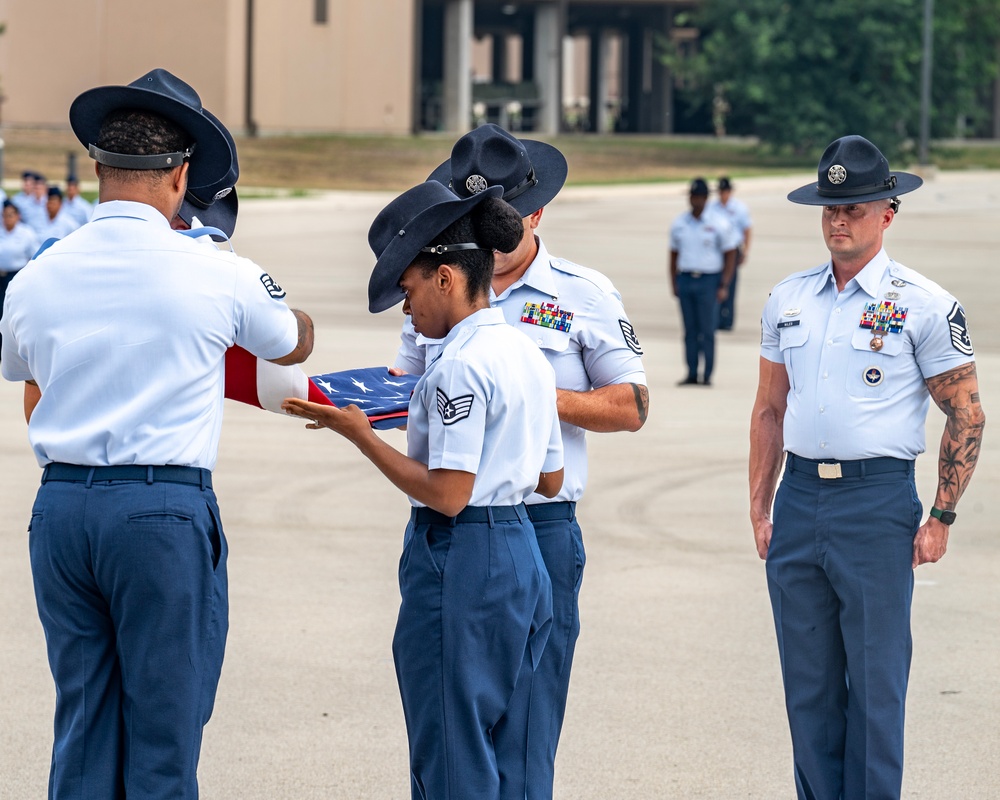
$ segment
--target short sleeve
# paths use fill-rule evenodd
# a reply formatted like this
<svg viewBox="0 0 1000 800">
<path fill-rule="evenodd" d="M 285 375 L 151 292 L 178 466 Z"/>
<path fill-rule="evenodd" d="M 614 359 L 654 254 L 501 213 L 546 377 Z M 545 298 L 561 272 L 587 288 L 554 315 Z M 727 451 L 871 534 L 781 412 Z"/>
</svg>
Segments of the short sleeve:
<svg viewBox="0 0 1000 800">
<path fill-rule="evenodd" d="M 0 372 L 4 378 L 10 381 L 21 381 L 33 379 L 28 363 L 18 354 L 17 340 L 12 329 L 12 298 L 14 294 L 13 284 L 8 290 L 1 313 L 0 324 L 0 336 L 2 336 L 2 352 L 0 352 Z"/>
<path fill-rule="evenodd" d="M 561 431 L 561 427 L 557 413 L 553 415 L 553 420 L 547 449 L 543 467 L 541 471 L 547 473 L 556 471 L 564 467 L 564 456 Z"/>
<path fill-rule="evenodd" d="M 783 362 L 779 344 L 779 335 L 775 321 L 777 317 L 775 310 L 777 306 L 776 296 L 773 291 L 764 307 L 761 319 L 761 344 L 760 355 L 768 361 L 777 362 Z"/>
<path fill-rule="evenodd" d="M 646 384 L 646 377 L 641 358 L 643 352 L 638 336 L 625 311 L 620 294 L 616 292 L 601 292 L 593 298 L 588 314 L 587 324 L 580 337 L 584 366 L 593 388 L 624 383 Z"/>
<path fill-rule="evenodd" d="M 428 404 L 428 468 L 456 470 L 478 474 L 485 441 L 486 413 L 491 393 L 485 380 L 468 362 L 458 356 L 438 361 L 425 389 L 425 397 Z"/>
<path fill-rule="evenodd" d="M 964 309 L 954 297 L 946 294 L 935 295 L 929 300 L 917 339 L 914 343 L 914 355 L 923 377 L 929 378 L 975 360 L 974 350 Z"/>
<path fill-rule="evenodd" d="M 404 320 L 400 336 L 401 343 L 393 366 L 409 374 L 416 375 L 422 375 L 426 368 L 426 349 L 417 342 L 418 335 L 413 326 L 411 318 L 408 314 Z"/>
<path fill-rule="evenodd" d="M 285 292 L 271 277 L 258 266 L 247 259 L 237 258 L 236 263 L 236 274 L 234 320 L 234 342 L 264 360 L 278 359 L 291 353 L 298 345 L 298 322 L 284 300 Z"/>
</svg>

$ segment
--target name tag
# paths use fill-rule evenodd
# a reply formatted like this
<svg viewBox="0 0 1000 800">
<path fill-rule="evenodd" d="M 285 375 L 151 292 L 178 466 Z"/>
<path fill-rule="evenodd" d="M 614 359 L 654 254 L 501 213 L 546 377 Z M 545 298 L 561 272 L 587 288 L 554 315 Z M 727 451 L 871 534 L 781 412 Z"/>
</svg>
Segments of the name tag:
<svg viewBox="0 0 1000 800">
<path fill-rule="evenodd" d="M 778 323 L 777 328 L 780 329 L 792 327 L 800 325 L 801 320 L 794 320 L 786 321 Z"/>
</svg>

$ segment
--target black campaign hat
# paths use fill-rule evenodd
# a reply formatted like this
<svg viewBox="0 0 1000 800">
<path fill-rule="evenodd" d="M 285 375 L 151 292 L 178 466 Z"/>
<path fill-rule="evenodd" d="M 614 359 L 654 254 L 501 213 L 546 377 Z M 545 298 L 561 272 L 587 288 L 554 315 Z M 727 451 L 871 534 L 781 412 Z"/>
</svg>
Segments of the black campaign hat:
<svg viewBox="0 0 1000 800">
<path fill-rule="evenodd" d="M 818 181 L 793 191 L 786 198 L 797 204 L 829 206 L 871 202 L 893 197 L 913 191 L 922 185 L 923 180 L 916 175 L 902 172 L 890 173 L 888 163 L 876 146 L 862 136 L 850 135 L 835 140 L 827 147 L 820 160 L 818 168 Z"/>
<path fill-rule="evenodd" d="M 69 111 L 70 124 L 79 141 L 90 150 L 91 156 L 101 163 L 128 169 L 155 169 L 179 165 L 185 157 L 189 160 L 189 185 L 202 186 L 217 182 L 227 174 L 235 155 L 217 121 L 204 113 L 199 95 L 193 88 L 166 70 L 155 69 L 126 86 L 102 86 L 85 91 L 74 100 Z M 164 164 L 157 160 L 160 156 L 131 156 L 109 153 L 96 148 L 101 127 L 109 112 L 129 109 L 147 111 L 160 115 L 182 128 L 192 139 L 194 146 L 189 153 L 162 154 L 169 159 Z"/>
<path fill-rule="evenodd" d="M 235 142 L 227 128 L 206 108 L 202 112 L 222 130 L 231 148 L 232 159 L 229 171 L 222 179 L 204 186 L 194 186 L 190 182 L 178 215 L 189 227 L 195 215 L 206 226 L 219 228 L 229 237 L 233 237 L 238 213 L 238 200 L 235 185 L 239 177 L 239 167 Z"/>
<path fill-rule="evenodd" d="M 453 147 L 451 157 L 432 172 L 428 179 L 444 184 L 460 197 L 467 198 L 489 186 L 503 186 L 503 198 L 525 218 L 546 205 L 558 194 L 566 180 L 568 169 L 566 159 L 558 149 L 546 143 L 533 140 L 518 139 L 499 126 L 490 123 L 479 127 L 460 138 Z"/>
<path fill-rule="evenodd" d="M 707 183 L 702 177 L 693 178 L 689 188 L 689 194 L 696 196 L 709 196 L 709 188 Z"/>
<path fill-rule="evenodd" d="M 395 199 L 379 213 L 370 228 L 368 235 L 369 245 L 378 259 L 370 279 L 368 290 L 370 312 L 375 313 L 386 310 L 402 300 L 404 295 L 398 284 L 404 272 L 424 248 L 449 226 L 464 216 L 487 197 L 499 197 L 503 194 L 500 186 L 492 186 L 465 198 L 460 198 L 441 183 L 430 180 L 406 191 Z M 480 249 L 472 243 L 464 243 L 459 249 Z"/>
</svg>

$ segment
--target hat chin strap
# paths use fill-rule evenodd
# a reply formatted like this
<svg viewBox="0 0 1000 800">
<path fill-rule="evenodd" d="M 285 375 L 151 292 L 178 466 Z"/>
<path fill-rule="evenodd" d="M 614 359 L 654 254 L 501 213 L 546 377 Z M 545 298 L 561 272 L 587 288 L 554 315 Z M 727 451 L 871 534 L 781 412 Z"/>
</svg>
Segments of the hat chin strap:
<svg viewBox="0 0 1000 800">
<path fill-rule="evenodd" d="M 179 166 L 191 157 L 195 147 L 194 143 L 186 151 L 148 155 L 140 155 L 113 153 L 99 148 L 93 144 L 89 144 L 89 156 L 102 165 L 114 168 L 130 170 L 150 170 L 171 168 Z"/>
<path fill-rule="evenodd" d="M 432 253 L 439 255 L 456 251 L 479 250 L 492 250 L 492 248 L 487 248 L 482 246 L 477 243 L 453 243 L 455 244 L 429 246 L 421 248 L 420 252 Z"/>
</svg>

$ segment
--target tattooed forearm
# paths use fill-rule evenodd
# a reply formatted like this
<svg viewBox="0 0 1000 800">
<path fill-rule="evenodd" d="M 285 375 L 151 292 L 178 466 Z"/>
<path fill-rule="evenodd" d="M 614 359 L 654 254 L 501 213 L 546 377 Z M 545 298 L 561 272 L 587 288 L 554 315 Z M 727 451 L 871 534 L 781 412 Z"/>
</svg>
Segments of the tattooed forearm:
<svg viewBox="0 0 1000 800">
<path fill-rule="evenodd" d="M 640 425 L 644 424 L 648 416 L 649 394 L 648 389 L 645 385 L 635 384 L 630 384 L 634 392 L 637 409 L 640 422 Z"/>
<path fill-rule="evenodd" d="M 943 508 L 954 509 L 967 486 L 978 461 L 985 424 L 985 415 L 980 403 L 975 363 L 969 363 L 929 379 L 927 383 L 931 396 L 947 418 L 939 452 L 939 477 L 935 505 Z"/>
</svg>

